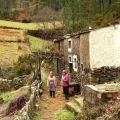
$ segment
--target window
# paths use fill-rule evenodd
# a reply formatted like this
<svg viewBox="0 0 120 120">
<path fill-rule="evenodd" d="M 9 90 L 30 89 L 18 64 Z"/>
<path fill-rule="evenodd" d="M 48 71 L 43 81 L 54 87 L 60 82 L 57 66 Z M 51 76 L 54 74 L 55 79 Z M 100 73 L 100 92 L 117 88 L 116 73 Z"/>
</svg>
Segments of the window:
<svg viewBox="0 0 120 120">
<path fill-rule="evenodd" d="M 74 55 L 73 58 L 73 67 L 74 71 L 76 71 L 77 73 L 78 69 L 78 64 L 77 55 Z"/>
<path fill-rule="evenodd" d="M 73 71 L 73 64 L 71 63 L 69 63 L 69 72 L 72 73 Z"/>
<path fill-rule="evenodd" d="M 81 64 L 81 71 L 84 71 L 84 66 L 85 65 Z"/>
<path fill-rule="evenodd" d="M 72 39 L 68 39 L 68 52 L 71 52 L 72 50 Z"/>
<path fill-rule="evenodd" d="M 75 65 L 74 66 L 76 70 L 77 68 L 77 59 L 75 57 L 74 60 Z"/>
<path fill-rule="evenodd" d="M 68 58 L 68 62 L 71 63 L 72 63 L 73 60 L 71 59 L 73 59 L 71 54 L 70 56 L 69 54 Z"/>
<path fill-rule="evenodd" d="M 69 43 L 69 48 L 72 48 L 72 41 L 68 41 Z"/>
</svg>

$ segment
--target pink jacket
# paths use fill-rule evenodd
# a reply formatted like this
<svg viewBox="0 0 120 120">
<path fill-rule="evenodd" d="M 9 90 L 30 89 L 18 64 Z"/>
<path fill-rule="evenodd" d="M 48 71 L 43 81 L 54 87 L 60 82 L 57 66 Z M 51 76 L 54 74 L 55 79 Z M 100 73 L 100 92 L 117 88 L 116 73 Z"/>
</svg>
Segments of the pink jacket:
<svg viewBox="0 0 120 120">
<path fill-rule="evenodd" d="M 61 85 L 64 87 L 69 86 L 69 75 L 67 74 L 63 75 L 62 76 L 61 81 Z"/>
</svg>

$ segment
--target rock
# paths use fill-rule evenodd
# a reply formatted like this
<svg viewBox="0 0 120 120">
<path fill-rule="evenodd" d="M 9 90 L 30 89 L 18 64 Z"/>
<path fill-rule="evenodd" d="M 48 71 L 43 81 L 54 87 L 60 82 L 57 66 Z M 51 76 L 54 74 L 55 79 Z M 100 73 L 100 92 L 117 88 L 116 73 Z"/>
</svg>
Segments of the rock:
<svg viewBox="0 0 120 120">
<path fill-rule="evenodd" d="M 74 102 L 75 102 L 81 107 L 83 107 L 84 102 L 83 104 L 84 98 L 85 97 L 80 97 L 74 100 Z"/>
<path fill-rule="evenodd" d="M 75 114 L 81 113 L 81 107 L 79 106 L 74 102 L 68 102 L 65 107 L 72 112 L 77 113 Z"/>
</svg>

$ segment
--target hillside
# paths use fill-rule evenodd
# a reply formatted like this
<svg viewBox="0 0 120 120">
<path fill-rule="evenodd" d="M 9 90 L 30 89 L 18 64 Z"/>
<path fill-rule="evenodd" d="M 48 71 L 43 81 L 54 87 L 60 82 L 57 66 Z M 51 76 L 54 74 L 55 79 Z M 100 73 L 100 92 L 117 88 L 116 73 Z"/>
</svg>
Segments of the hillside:
<svg viewBox="0 0 120 120">
<path fill-rule="evenodd" d="M 32 52 L 30 51 L 43 51 L 50 50 L 51 48 L 52 42 L 47 41 L 36 37 L 30 36 L 32 35 L 28 35 L 27 36 L 26 31 L 22 30 L 10 29 L 6 29 L 0 28 L 0 49 L 1 47 L 0 54 L 0 65 L 12 65 L 18 58 L 20 56 L 24 54 L 28 54 Z"/>
<path fill-rule="evenodd" d="M 43 51 L 41 52 L 49 50 L 52 44 L 52 42 L 51 41 L 47 41 L 33 36 L 29 35 L 25 36 L 27 37 L 30 43 L 30 47 L 32 51 Z"/>
<path fill-rule="evenodd" d="M 0 0 L 0 11 L 3 11 L 1 12 L 0 13 L 0 17 L 4 19 L 7 18 L 5 19 L 22 20 L 27 18 L 31 18 L 29 17 L 36 13 L 37 9 L 38 9 L 38 5 L 40 5 L 40 1 L 42 0 Z"/>
<path fill-rule="evenodd" d="M 0 3 L 0 17 L 1 19 L 22 21 L 23 22 L 28 22 L 35 21 L 40 22 L 40 21 L 44 22 L 57 21 L 63 21 L 65 27 L 64 31 L 65 33 L 69 33 L 78 31 L 82 31 L 88 29 L 89 27 L 96 28 L 104 27 L 117 22 L 118 24 L 120 17 L 120 13 L 119 15 L 120 7 L 120 1 L 118 0 L 84 0 L 86 1 L 80 0 L 75 1 L 71 0 L 61 0 L 15 0 L 10 0 L 12 1 L 6 0 L 1 0 Z M 30 26 L 33 26 L 33 29 L 37 29 L 36 25 L 33 25 L 29 24 L 29 29 L 31 30 L 31 28 Z M 27 26 L 25 25 L 23 24 L 23 26 Z M 26 30 L 26 27 L 22 27 L 25 28 Z"/>
<path fill-rule="evenodd" d="M 0 27 L 16 28 L 18 29 L 29 30 L 36 30 L 41 29 L 39 30 L 50 29 L 54 29 L 54 26 L 56 26 L 56 28 L 61 28 L 63 26 L 61 22 L 57 21 L 52 23 L 53 22 L 45 22 L 41 23 L 43 22 L 39 23 L 26 23 L 14 22 L 10 21 L 0 20 Z"/>
<path fill-rule="evenodd" d="M 18 58 L 20 56 L 24 54 L 29 54 L 30 52 L 29 44 L 28 43 L 25 38 L 25 32 L 23 30 L 7 29 L 0 29 L 0 50 L 1 48 L 0 53 L 0 63 L 1 67 L 3 64 L 3 66 L 12 65 L 12 63 L 16 61 Z"/>
</svg>

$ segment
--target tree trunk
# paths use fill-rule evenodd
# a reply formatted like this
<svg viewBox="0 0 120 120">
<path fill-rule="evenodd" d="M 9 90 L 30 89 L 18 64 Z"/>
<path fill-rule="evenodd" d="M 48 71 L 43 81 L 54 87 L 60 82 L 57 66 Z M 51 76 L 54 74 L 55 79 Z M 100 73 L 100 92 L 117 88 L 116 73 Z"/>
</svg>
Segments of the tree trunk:
<svg viewBox="0 0 120 120">
<path fill-rule="evenodd" d="M 37 53 L 36 57 L 36 61 L 35 68 L 34 72 L 33 81 L 36 80 L 40 80 L 41 82 L 41 65 L 42 61 Z"/>
<path fill-rule="evenodd" d="M 109 0 L 109 5 L 113 4 L 112 3 L 112 0 Z"/>
</svg>

